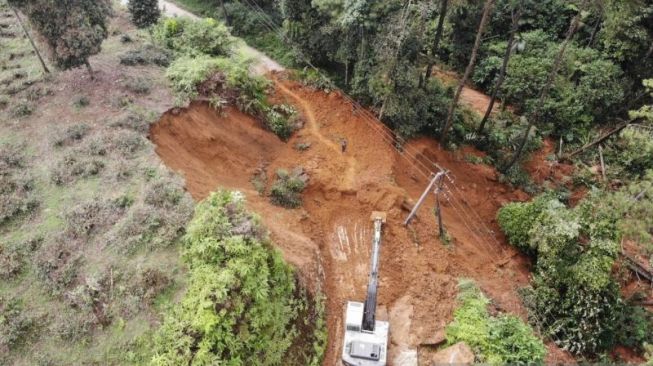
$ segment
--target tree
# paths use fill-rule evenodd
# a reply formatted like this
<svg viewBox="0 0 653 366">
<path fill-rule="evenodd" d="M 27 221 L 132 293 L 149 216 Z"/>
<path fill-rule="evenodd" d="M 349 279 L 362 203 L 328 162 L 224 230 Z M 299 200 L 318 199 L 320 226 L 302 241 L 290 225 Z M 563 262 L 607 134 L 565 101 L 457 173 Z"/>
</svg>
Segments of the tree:
<svg viewBox="0 0 653 366">
<path fill-rule="evenodd" d="M 581 9 L 585 2 L 584 1 L 576 16 L 572 20 L 568 30 L 564 41 L 560 47 L 552 68 L 542 89 L 535 108 L 532 114 L 519 146 L 516 151 L 511 160 L 501 171 L 505 173 L 517 162 L 522 153 L 530 134 L 531 129 L 538 121 L 548 95 L 561 64 L 567 47 L 571 39 L 576 32 L 580 24 L 582 13 Z"/>
<path fill-rule="evenodd" d="M 432 47 L 430 51 L 430 57 L 424 78 L 424 84 L 426 84 L 432 73 L 432 70 L 435 63 L 435 55 L 439 48 L 439 45 L 442 37 L 444 21 L 446 16 L 448 4 L 448 0 L 441 0 L 439 12 L 438 22 L 434 39 Z"/>
<path fill-rule="evenodd" d="M 61 69 L 68 69 L 85 65 L 93 78 L 93 72 L 88 58 L 100 52 L 102 41 L 108 37 L 107 18 L 111 12 L 111 0 L 62 0 L 58 1 L 46 0 L 10 0 L 10 5 L 17 7 L 27 16 L 34 28 L 44 39 L 48 47 L 52 62 Z"/>
<path fill-rule="evenodd" d="M 522 6 L 520 0 L 518 0 L 518 4 L 515 4 L 512 10 L 512 25 L 510 31 L 505 53 L 499 75 L 493 89 L 488 107 L 478 128 L 478 133 L 481 134 L 488 119 L 492 111 L 500 88 L 505 78 L 507 68 L 510 57 L 513 51 L 513 47 L 516 33 L 519 28 L 519 20 L 521 16 Z"/>
<path fill-rule="evenodd" d="M 458 103 L 461 94 L 464 87 L 474 68 L 480 45 L 482 36 L 484 32 L 490 16 L 490 14 L 494 5 L 494 0 L 487 0 L 485 3 L 480 24 L 477 31 L 473 49 L 468 65 L 461 79 L 449 109 L 446 122 L 443 128 L 441 136 L 441 142 L 444 146 L 446 142 L 448 130 L 449 130 L 453 122 L 454 113 Z"/>
<path fill-rule="evenodd" d="M 158 0 L 129 0 L 128 9 L 131 15 L 132 22 L 139 28 L 146 28 L 156 23 L 161 16 L 161 12 L 158 4 Z"/>
</svg>

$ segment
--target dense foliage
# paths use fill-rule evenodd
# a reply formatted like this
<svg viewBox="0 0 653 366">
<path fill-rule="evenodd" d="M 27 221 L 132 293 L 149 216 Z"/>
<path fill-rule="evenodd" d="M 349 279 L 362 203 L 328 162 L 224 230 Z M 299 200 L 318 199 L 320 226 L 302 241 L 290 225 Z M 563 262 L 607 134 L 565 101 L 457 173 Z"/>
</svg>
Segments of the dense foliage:
<svg viewBox="0 0 653 366">
<path fill-rule="evenodd" d="M 107 0 L 92 1 L 80 0 L 53 1 L 47 0 L 29 0 L 25 1 L 11 0 L 10 4 L 16 6 L 24 12 L 37 32 L 41 35 L 48 46 L 53 63 L 62 68 L 66 69 L 88 64 L 88 58 L 100 52 L 102 41 L 108 37 L 107 17 L 111 14 L 111 2 Z"/>
<path fill-rule="evenodd" d="M 271 246 L 267 234 L 256 218 L 245 211 L 243 197 L 238 193 L 220 191 L 212 194 L 197 206 L 194 218 L 189 225 L 184 241 L 183 257 L 189 268 L 188 290 L 179 304 L 167 315 L 163 324 L 155 336 L 155 356 L 151 363 L 157 365 L 211 365 L 218 364 L 241 365 L 273 365 L 288 364 L 290 359 L 300 356 L 287 354 L 288 349 L 299 334 L 294 324 L 298 319 L 299 312 L 307 300 L 298 298 L 295 278 L 292 270 Z M 319 362 L 320 354 L 314 362 Z"/>
<path fill-rule="evenodd" d="M 462 341 L 474 349 L 479 362 L 494 364 L 515 364 L 520 365 L 541 363 L 546 355 L 546 349 L 542 341 L 534 334 L 533 329 L 516 316 L 508 315 L 490 316 L 487 309 L 490 302 L 483 294 L 474 283 L 468 280 L 460 280 L 458 300 L 461 305 L 454 311 L 454 320 L 447 326 L 446 331 L 447 343 L 452 344 Z"/>
<path fill-rule="evenodd" d="M 573 353 L 592 355 L 607 351 L 618 343 L 640 347 L 651 338 L 653 327 L 652 319 L 637 308 L 625 303 L 621 296 L 618 285 L 612 275 L 612 269 L 619 252 L 618 236 L 621 217 L 620 212 L 604 202 L 603 197 L 590 195 L 573 209 L 569 209 L 552 196 L 542 196 L 530 203 L 511 203 L 501 209 L 498 216 L 500 224 L 512 244 L 531 253 L 536 259 L 536 267 L 531 287 L 524 290 L 524 300 L 530 311 L 530 319 L 544 334 L 552 338 L 557 344 Z"/>
</svg>

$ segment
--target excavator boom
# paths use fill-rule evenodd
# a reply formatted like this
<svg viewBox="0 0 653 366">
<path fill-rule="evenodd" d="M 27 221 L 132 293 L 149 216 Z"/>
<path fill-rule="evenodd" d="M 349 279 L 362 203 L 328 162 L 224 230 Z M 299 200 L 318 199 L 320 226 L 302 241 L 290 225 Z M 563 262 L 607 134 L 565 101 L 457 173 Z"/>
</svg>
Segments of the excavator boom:
<svg viewBox="0 0 653 366">
<path fill-rule="evenodd" d="M 376 321 L 376 313 L 378 282 L 378 276 L 382 227 L 386 220 L 385 212 L 373 212 L 371 218 L 374 223 L 374 232 L 372 254 L 366 301 L 363 303 L 348 301 L 345 322 L 345 333 L 342 357 L 343 363 L 348 366 L 382 366 L 386 365 L 389 322 Z"/>
</svg>

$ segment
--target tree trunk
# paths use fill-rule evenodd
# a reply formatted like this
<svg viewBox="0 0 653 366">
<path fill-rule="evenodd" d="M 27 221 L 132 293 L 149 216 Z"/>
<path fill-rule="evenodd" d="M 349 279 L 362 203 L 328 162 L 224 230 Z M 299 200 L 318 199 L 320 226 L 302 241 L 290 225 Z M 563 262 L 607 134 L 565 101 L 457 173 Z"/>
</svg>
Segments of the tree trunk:
<svg viewBox="0 0 653 366">
<path fill-rule="evenodd" d="M 95 75 L 94 71 L 91 66 L 87 58 L 85 61 L 85 65 L 89 74 L 91 78 L 91 80 L 95 80 Z"/>
<path fill-rule="evenodd" d="M 592 47 L 602 23 L 602 19 L 603 13 L 602 11 L 600 14 L 600 16 L 596 23 L 595 27 L 594 27 L 587 45 L 587 47 Z"/>
<path fill-rule="evenodd" d="M 45 73 L 50 73 L 50 71 L 46 65 L 40 53 L 27 29 L 21 19 L 16 9 L 12 7 L 12 9 L 18 22 L 20 25 L 25 35 L 28 39 L 31 45 L 34 50 L 37 57 Z"/>
<path fill-rule="evenodd" d="M 430 54 L 426 71 L 423 81 L 423 85 L 426 85 L 432 73 L 433 67 L 435 63 L 435 55 L 439 47 L 440 42 L 442 37 L 444 21 L 446 17 L 446 15 L 448 4 L 448 0 L 441 0 L 439 16 L 434 40 Z"/>
<path fill-rule="evenodd" d="M 538 122 L 542 108 L 557 74 L 561 64 L 567 47 L 571 39 L 577 30 L 580 23 L 581 13 L 585 3 L 584 1 L 580 7 L 577 15 L 573 19 L 567 32 L 566 37 L 560 48 L 556 57 L 552 68 L 542 89 L 534 111 L 530 117 L 528 125 L 525 131 L 519 146 L 512 159 L 506 166 L 501 169 L 502 174 L 503 173 L 507 172 L 518 160 L 522 153 L 532 128 Z"/>
<path fill-rule="evenodd" d="M 221 7 L 225 21 L 225 24 L 228 26 L 230 26 L 230 19 L 225 7 L 224 0 L 220 0 Z"/>
<path fill-rule="evenodd" d="M 446 122 L 443 128 L 441 136 L 441 144 L 445 146 L 448 132 L 452 124 L 454 113 L 463 89 L 474 68 L 483 33 L 489 20 L 492 9 L 494 5 L 494 0 L 487 0 L 485 3 L 481 20 L 477 32 L 475 41 L 470 59 L 466 69 L 460 81 L 449 109 Z"/>
<path fill-rule="evenodd" d="M 512 25 L 509 36 L 506 51 L 504 55 L 503 61 L 498 78 L 494 87 L 492 93 L 488 107 L 476 133 L 482 134 L 486 123 L 493 109 L 498 93 L 505 78 L 508 63 L 511 55 L 516 33 L 519 27 L 519 20 L 521 16 L 521 4 L 517 4 L 517 9 L 513 9 L 512 20 Z"/>
</svg>

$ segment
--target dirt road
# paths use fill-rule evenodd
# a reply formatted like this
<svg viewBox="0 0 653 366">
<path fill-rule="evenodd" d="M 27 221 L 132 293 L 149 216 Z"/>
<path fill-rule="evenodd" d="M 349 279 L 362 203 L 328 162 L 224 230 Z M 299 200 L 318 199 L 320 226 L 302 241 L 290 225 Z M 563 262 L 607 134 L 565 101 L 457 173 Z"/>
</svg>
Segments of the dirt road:
<svg viewBox="0 0 653 366">
<path fill-rule="evenodd" d="M 359 113 L 354 114 L 351 105 L 337 93 L 326 94 L 308 89 L 277 76 L 275 99 L 295 105 L 303 114 L 308 124 L 286 143 L 261 128 L 258 121 L 233 109 L 222 116 L 203 103 L 195 103 L 178 114 L 168 113 L 152 127 L 151 136 L 163 161 L 186 177 L 187 188 L 196 199 L 201 199 L 220 186 L 240 190 L 246 194 L 250 208 L 260 214 L 285 258 L 297 267 L 304 282 L 313 288 L 321 288 L 327 296 L 327 318 L 329 341 L 325 365 L 337 365 L 341 346 L 343 310 L 346 300 L 364 300 L 371 245 L 372 228 L 369 218 L 371 211 L 386 211 L 388 215 L 381 255 L 379 302 L 379 317 L 389 319 L 391 326 L 390 365 L 411 365 L 427 351 L 420 344 L 427 343 L 451 318 L 455 303 L 457 278 L 473 277 L 491 298 L 498 309 L 525 315 L 516 291 L 528 283 L 528 262 L 506 244 L 495 222 L 496 211 L 505 202 L 528 198 L 523 192 L 515 191 L 496 182 L 496 172 L 488 166 L 467 163 L 458 155 L 442 150 L 435 141 L 428 139 L 413 140 L 402 155 L 382 137 L 380 121 L 373 125 Z M 406 215 L 405 202 L 417 199 L 426 184 L 426 180 L 405 157 L 408 151 L 424 162 L 432 161 L 452 171 L 451 192 L 443 207 L 444 220 L 450 239 L 447 243 L 440 243 L 432 210 L 432 197 L 408 229 L 401 224 Z M 304 203 L 301 209 L 287 210 L 271 205 L 267 198 L 258 194 L 251 183 L 253 176 L 263 170 L 268 177 L 267 188 L 271 185 L 276 169 L 302 166 L 310 176 L 309 184 L 303 195 Z M 569 361 L 553 347 L 549 361 Z M 344 137 L 348 139 L 348 149 L 343 155 L 337 142 Z M 310 143 L 310 148 L 304 151 L 294 148 L 297 143 Z"/>
</svg>

